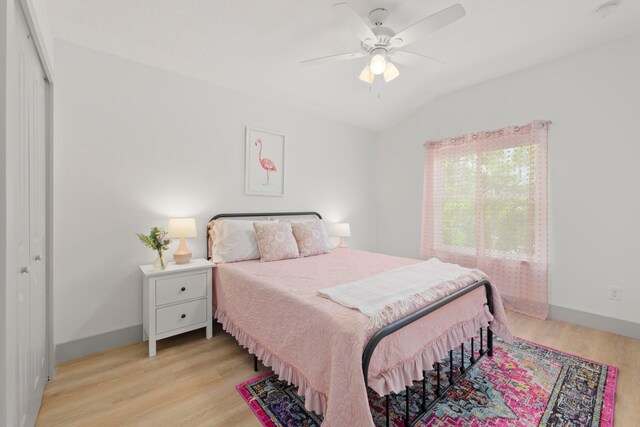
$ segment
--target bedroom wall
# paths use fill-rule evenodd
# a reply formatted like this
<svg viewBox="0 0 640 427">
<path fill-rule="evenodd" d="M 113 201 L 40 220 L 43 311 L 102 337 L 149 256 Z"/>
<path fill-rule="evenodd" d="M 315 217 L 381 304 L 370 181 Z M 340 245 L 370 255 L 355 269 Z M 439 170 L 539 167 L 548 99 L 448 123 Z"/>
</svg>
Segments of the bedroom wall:
<svg viewBox="0 0 640 427">
<path fill-rule="evenodd" d="M 423 169 L 423 141 L 454 136 L 468 132 L 526 123 L 534 119 L 552 119 L 549 140 L 550 242 L 550 298 L 552 316 L 601 328 L 611 319 L 619 319 L 617 332 L 640 336 L 640 309 L 640 280 L 637 273 L 640 235 L 640 192 L 637 187 L 640 180 L 638 132 L 637 127 L 640 102 L 640 36 L 635 36 L 553 61 L 440 97 L 395 127 L 378 135 L 376 140 L 377 200 L 377 249 L 382 252 L 412 257 L 419 257 Z M 609 299 L 610 285 L 622 287 L 622 302 Z M 598 320 L 583 313 L 596 314 Z"/>
<path fill-rule="evenodd" d="M 99 346 L 110 340 L 132 339 L 131 333 L 108 335 L 112 331 L 137 331 L 142 321 L 141 302 L 141 274 L 137 265 L 153 262 L 154 254 L 138 242 L 135 232 L 147 232 L 152 225 L 166 225 L 171 216 L 195 216 L 200 232 L 200 237 L 187 241 L 195 257 L 205 257 L 205 224 L 216 212 L 317 210 L 329 221 L 350 221 L 353 235 L 348 242 L 351 247 L 373 249 L 375 232 L 374 199 L 374 135 L 370 132 L 299 110 L 61 41 L 56 40 L 55 149 L 54 203 L 55 265 L 55 343 L 64 344 L 101 334 L 102 343 L 84 344 Z M 244 125 L 276 131 L 287 135 L 286 197 L 244 196 Z M 67 346 L 67 353 L 76 351 Z"/>
</svg>

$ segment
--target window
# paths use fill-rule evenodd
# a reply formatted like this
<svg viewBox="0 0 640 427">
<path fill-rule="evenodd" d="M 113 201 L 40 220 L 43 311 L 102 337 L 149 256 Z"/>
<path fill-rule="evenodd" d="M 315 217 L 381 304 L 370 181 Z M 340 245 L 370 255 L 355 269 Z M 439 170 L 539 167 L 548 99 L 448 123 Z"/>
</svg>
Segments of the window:
<svg viewBox="0 0 640 427">
<path fill-rule="evenodd" d="M 544 307 L 538 317 L 546 317 L 547 198 L 546 165 L 547 122 L 537 121 L 521 127 L 513 127 L 459 137 L 425 144 L 424 216 L 423 221 L 422 254 L 424 258 L 436 257 L 444 261 L 480 268 L 491 277 L 504 294 L 504 299 L 513 301 L 530 298 L 530 294 L 535 294 L 535 306 L 540 302 Z"/>
<path fill-rule="evenodd" d="M 487 252 L 496 257 L 517 257 L 528 259 L 535 255 L 536 242 L 531 240 L 531 236 L 535 236 L 536 212 L 536 204 L 531 195 L 536 195 L 537 173 L 536 163 L 538 156 L 537 145 L 526 146 L 495 150 L 473 154 L 453 155 L 445 157 L 437 166 L 443 169 L 436 174 L 443 176 L 442 212 L 440 217 L 441 223 L 438 229 L 443 230 L 435 244 L 443 249 L 470 253 L 474 253 L 480 238 Z M 478 224 L 475 218 L 480 218 L 482 223 Z"/>
</svg>

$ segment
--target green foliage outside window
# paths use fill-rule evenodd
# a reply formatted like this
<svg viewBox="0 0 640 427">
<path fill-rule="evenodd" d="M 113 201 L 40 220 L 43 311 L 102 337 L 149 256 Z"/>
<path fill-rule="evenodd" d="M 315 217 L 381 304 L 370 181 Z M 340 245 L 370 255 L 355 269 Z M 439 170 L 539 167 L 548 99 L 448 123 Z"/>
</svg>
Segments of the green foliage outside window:
<svg viewBox="0 0 640 427">
<path fill-rule="evenodd" d="M 533 201 L 536 190 L 536 180 L 537 146 L 532 145 L 461 155 L 451 156 L 445 159 L 443 172 L 444 196 L 441 207 L 442 211 L 442 242 L 444 246 L 472 250 L 476 248 L 480 237 L 483 249 L 516 255 L 530 255 L 535 243 L 535 206 Z M 479 230 L 477 218 L 481 218 Z"/>
</svg>

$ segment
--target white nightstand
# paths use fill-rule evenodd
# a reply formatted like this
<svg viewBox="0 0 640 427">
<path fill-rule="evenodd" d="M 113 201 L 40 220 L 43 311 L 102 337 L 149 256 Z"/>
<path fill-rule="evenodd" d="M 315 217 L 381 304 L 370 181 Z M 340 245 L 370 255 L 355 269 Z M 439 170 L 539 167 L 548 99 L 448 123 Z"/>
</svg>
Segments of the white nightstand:
<svg viewBox="0 0 640 427">
<path fill-rule="evenodd" d="M 203 259 L 194 259 L 186 264 L 177 264 L 170 262 L 165 270 L 156 269 L 151 265 L 140 265 L 143 276 L 143 340 L 149 340 L 149 357 L 156 356 L 156 341 L 168 337 L 196 329 L 206 327 L 206 336 L 209 340 L 212 336 L 212 269 L 216 264 Z"/>
</svg>

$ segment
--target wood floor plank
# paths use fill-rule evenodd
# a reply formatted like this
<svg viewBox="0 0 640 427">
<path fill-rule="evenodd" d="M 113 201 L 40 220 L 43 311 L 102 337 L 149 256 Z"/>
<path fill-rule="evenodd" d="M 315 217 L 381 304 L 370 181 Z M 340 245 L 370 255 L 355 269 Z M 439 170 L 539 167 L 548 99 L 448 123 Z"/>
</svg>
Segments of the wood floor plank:
<svg viewBox="0 0 640 427">
<path fill-rule="evenodd" d="M 234 426 L 260 427 L 260 424 L 233 386 L 255 376 L 251 356 L 229 335 L 221 331 L 220 325 L 216 325 L 214 338 L 208 342 L 204 337 L 204 329 L 158 341 L 158 355 L 148 359 L 146 343 L 138 343 L 106 351 L 61 364 L 57 370 L 55 379 L 47 384 L 37 426 Z M 616 397 L 615 427 L 640 426 L 640 341 L 625 337 L 553 320 L 542 321 L 508 311 L 508 317 L 513 333 L 517 336 L 567 352 L 615 366 L 620 369 Z"/>
</svg>

